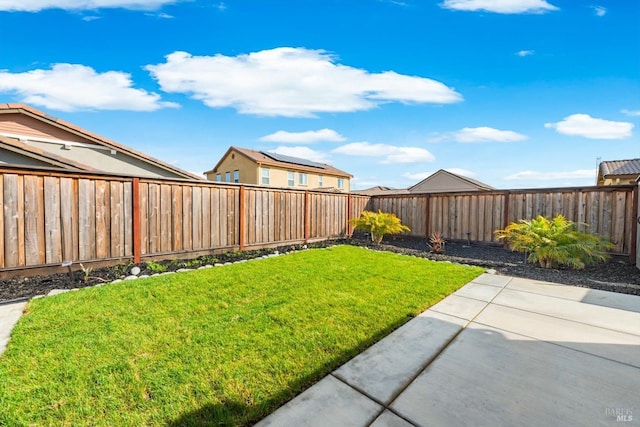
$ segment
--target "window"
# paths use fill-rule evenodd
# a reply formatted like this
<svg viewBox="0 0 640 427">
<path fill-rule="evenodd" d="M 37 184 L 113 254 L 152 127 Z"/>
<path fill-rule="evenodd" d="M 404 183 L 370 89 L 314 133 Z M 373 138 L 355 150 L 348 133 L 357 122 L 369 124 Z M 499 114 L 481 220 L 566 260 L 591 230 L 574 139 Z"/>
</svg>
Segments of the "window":
<svg viewBox="0 0 640 427">
<path fill-rule="evenodd" d="M 230 172 L 226 172 L 225 175 L 225 182 L 231 182 L 231 176 Z"/>
<path fill-rule="evenodd" d="M 295 184 L 295 172 L 289 171 L 287 173 L 288 182 L 287 180 L 287 185 L 290 186 L 294 186 Z"/>
<path fill-rule="evenodd" d="M 219 173 L 217 173 L 216 176 L 216 181 L 221 182 L 222 180 L 221 174 Z"/>
<path fill-rule="evenodd" d="M 318 186 L 321 187 L 323 186 L 323 176 L 321 175 L 319 176 L 318 177 Z"/>
<path fill-rule="evenodd" d="M 344 179 L 342 178 L 338 178 L 337 183 L 338 190 L 339 189 L 344 189 Z"/>
<path fill-rule="evenodd" d="M 235 170 L 233 173 L 233 182 L 235 183 L 239 183 L 239 170 Z"/>
<path fill-rule="evenodd" d="M 270 169 L 268 168 L 261 168 L 261 183 L 264 185 L 269 185 L 270 183 Z"/>
<path fill-rule="evenodd" d="M 307 185 L 308 181 L 308 175 L 305 173 L 299 173 L 299 185 Z"/>
</svg>

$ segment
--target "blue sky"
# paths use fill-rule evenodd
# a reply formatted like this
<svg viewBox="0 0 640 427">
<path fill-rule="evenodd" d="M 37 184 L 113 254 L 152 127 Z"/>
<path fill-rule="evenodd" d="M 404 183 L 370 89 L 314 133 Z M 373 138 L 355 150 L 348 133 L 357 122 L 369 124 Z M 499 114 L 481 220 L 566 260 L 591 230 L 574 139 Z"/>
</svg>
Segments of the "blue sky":
<svg viewBox="0 0 640 427">
<path fill-rule="evenodd" d="M 22 102 L 197 174 L 212 168 L 230 145 L 285 154 L 326 162 L 355 175 L 351 186 L 356 189 L 379 185 L 404 188 L 440 169 L 452 170 L 500 189 L 594 185 L 597 160 L 640 158 L 640 2 L 633 0 L 279 0 L 206 0 L 0 0 L 0 102 Z"/>
</svg>

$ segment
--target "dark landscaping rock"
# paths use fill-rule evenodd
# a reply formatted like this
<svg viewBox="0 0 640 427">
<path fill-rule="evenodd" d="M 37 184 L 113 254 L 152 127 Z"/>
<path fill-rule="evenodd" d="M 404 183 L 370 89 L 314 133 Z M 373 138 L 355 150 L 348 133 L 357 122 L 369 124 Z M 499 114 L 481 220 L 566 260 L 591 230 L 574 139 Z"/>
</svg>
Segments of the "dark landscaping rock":
<svg viewBox="0 0 640 427">
<path fill-rule="evenodd" d="M 525 263 L 524 255 L 500 247 L 473 245 L 468 246 L 462 243 L 446 242 L 445 254 L 433 254 L 428 251 L 427 239 L 387 236 L 381 244 L 374 244 L 365 236 L 357 235 L 352 239 L 344 239 L 252 251 L 228 253 L 202 257 L 192 260 L 178 260 L 156 261 L 155 269 L 159 263 L 167 270 L 162 272 L 148 268 L 145 262 L 137 265 L 130 264 L 92 270 L 86 281 L 81 271 L 74 272 L 71 279 L 69 273 L 64 273 L 47 276 L 38 276 L 0 281 L 0 301 L 46 294 L 55 289 L 70 289 L 121 281 L 126 277 L 130 280 L 158 274 L 172 274 L 181 269 L 228 265 L 234 262 L 272 256 L 309 248 L 323 248 L 343 244 L 351 244 L 374 250 L 384 250 L 441 261 L 475 265 L 494 270 L 496 274 L 513 276 L 630 294 L 640 295 L 640 271 L 623 259 L 614 259 L 604 264 L 588 267 L 583 270 L 573 270 L 568 268 L 544 269 L 536 265 Z M 132 273 L 134 268 L 139 268 L 138 276 L 131 275 L 127 277 L 128 272 Z"/>
</svg>

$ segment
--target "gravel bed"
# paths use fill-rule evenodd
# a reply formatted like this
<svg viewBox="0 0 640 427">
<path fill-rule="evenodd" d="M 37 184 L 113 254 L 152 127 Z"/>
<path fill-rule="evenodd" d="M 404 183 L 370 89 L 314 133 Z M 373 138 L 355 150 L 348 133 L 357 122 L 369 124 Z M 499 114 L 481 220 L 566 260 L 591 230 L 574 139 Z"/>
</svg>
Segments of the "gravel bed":
<svg viewBox="0 0 640 427">
<path fill-rule="evenodd" d="M 314 247 L 324 247 L 336 244 L 350 244 L 422 257 L 439 261 L 446 261 L 479 266 L 495 270 L 497 274 L 520 277 L 635 295 L 640 295 L 640 270 L 628 262 L 628 258 L 615 258 L 606 263 L 577 270 L 567 268 L 547 269 L 524 262 L 524 255 L 499 247 L 448 242 L 445 248 L 445 254 L 433 254 L 428 251 L 426 238 L 386 237 L 382 244 L 376 245 L 361 236 L 356 235 L 351 239 L 287 246 L 256 251 L 236 252 L 197 258 L 193 260 L 177 260 L 157 262 L 164 266 L 168 272 L 181 270 L 187 268 L 192 269 L 224 263 L 256 258 Z M 133 267 L 139 267 L 138 276 L 157 274 L 144 263 L 138 265 L 130 264 L 93 270 L 87 276 L 81 271 L 76 271 L 71 274 L 58 274 L 46 276 L 36 276 L 0 281 L 0 302 L 43 295 L 54 289 L 71 289 L 100 284 L 129 276 Z"/>
</svg>

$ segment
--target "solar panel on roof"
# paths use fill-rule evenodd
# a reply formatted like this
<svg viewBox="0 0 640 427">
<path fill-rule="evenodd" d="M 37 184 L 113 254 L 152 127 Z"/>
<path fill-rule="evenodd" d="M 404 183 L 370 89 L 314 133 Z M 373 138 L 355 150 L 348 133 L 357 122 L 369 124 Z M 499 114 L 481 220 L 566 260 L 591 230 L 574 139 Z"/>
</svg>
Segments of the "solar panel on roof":
<svg viewBox="0 0 640 427">
<path fill-rule="evenodd" d="M 277 161 L 294 164 L 316 168 L 325 169 L 325 166 L 319 163 L 313 162 L 309 160 L 294 157 L 275 153 L 265 152 L 260 152 L 263 154 Z"/>
</svg>

